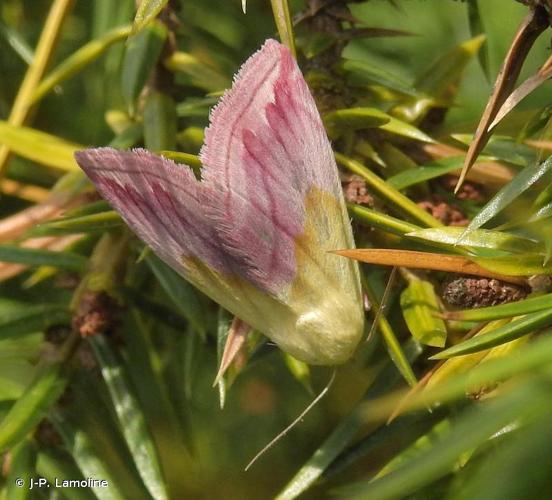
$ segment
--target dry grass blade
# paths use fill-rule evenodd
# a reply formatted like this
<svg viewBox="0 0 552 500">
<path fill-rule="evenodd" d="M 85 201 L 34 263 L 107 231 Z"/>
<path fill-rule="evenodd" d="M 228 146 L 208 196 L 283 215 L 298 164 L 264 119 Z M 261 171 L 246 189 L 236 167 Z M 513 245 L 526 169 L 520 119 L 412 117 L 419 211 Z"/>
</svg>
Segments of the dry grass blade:
<svg viewBox="0 0 552 500">
<path fill-rule="evenodd" d="M 76 206 L 83 200 L 83 197 L 72 197 L 64 193 L 54 193 L 41 203 L 36 204 L 0 220 L 0 242 L 6 242 L 18 237 L 25 231 L 37 224 L 52 219 L 60 214 L 68 208 Z M 5 180 L 3 184 L 5 187 Z"/>
<path fill-rule="evenodd" d="M 486 144 L 491 134 L 489 127 L 493 120 L 513 89 L 521 69 L 529 51 L 538 37 L 548 27 L 548 19 L 543 8 L 537 8 L 531 10 L 522 22 L 511 44 L 495 83 L 493 90 L 477 128 L 474 138 L 468 150 L 460 177 L 455 189 L 455 193 L 458 191 L 476 158 Z"/>
<path fill-rule="evenodd" d="M 544 140 L 535 140 L 529 139 L 523 142 L 530 147 L 537 149 L 540 149 L 548 151 L 552 151 L 552 141 Z"/>
<path fill-rule="evenodd" d="M 19 198 L 28 201 L 36 203 L 42 203 L 49 197 L 49 190 L 38 186 L 30 185 L 10 179 L 2 179 L 2 188 L 1 190 L 3 194 Z"/>
<path fill-rule="evenodd" d="M 443 271 L 487 277 L 522 285 L 527 284 L 524 278 L 509 276 L 491 272 L 462 256 L 406 250 L 388 249 L 355 249 L 353 250 L 338 250 L 331 252 L 345 257 L 372 264 L 391 266 L 399 266 L 409 268 Z"/>
</svg>

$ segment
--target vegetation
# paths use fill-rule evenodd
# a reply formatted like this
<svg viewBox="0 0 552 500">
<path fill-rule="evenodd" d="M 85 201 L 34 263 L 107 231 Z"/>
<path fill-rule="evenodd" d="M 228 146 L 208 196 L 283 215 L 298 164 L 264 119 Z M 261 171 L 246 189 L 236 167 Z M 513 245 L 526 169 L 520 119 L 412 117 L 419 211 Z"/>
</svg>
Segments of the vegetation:
<svg viewBox="0 0 552 500">
<path fill-rule="evenodd" d="M 0 5 L 0 453 L 0 498 L 134 499 L 149 498 L 325 498 L 331 495 L 372 499 L 542 499 L 552 497 L 552 384 L 552 237 L 551 110 L 546 81 L 551 75 L 548 30 L 552 8 L 549 0 L 356 0 L 165 0 L 72 2 L 68 0 L 4 0 Z M 279 351 L 259 334 L 253 335 L 216 388 L 212 387 L 232 317 L 200 293 L 143 246 L 106 202 L 100 199 L 72 155 L 87 146 L 144 147 L 201 169 L 198 155 L 210 111 L 242 62 L 271 36 L 293 48 L 321 112 L 340 168 L 358 250 L 342 254 L 362 261 L 362 281 L 368 300 L 366 338 L 350 361 L 337 369 L 310 367 Z M 249 460 L 297 417 L 322 390 L 322 398 L 297 424 L 245 472 Z M 63 481 L 84 480 L 82 488 L 63 487 Z"/>
</svg>

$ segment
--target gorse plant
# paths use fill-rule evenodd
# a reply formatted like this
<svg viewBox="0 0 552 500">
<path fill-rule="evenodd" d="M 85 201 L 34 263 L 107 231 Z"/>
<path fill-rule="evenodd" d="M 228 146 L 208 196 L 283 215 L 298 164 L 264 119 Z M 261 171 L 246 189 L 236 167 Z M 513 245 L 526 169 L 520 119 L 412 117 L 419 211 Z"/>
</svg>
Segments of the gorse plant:
<svg viewBox="0 0 552 500">
<path fill-rule="evenodd" d="M 175 498 L 311 498 L 530 499 L 551 498 L 552 436 L 548 419 L 552 411 L 552 228 L 551 115 L 546 83 L 552 73 L 547 38 L 552 9 L 550 1 L 252 0 L 35 1 L 9 0 L 0 4 L 0 419 L 0 498 Z M 285 428 L 285 435 L 244 472 L 251 458 Z"/>
</svg>

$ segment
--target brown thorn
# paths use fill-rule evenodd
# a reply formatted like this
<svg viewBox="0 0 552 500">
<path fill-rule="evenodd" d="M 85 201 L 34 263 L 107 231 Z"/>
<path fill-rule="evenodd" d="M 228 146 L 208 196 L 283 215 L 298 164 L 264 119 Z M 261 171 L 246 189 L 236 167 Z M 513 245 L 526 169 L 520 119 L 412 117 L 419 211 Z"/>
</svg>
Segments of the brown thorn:
<svg viewBox="0 0 552 500">
<path fill-rule="evenodd" d="M 538 72 L 527 79 L 510 94 L 498 111 L 494 120 L 489 127 L 487 131 L 491 132 L 514 107 L 522 100 L 547 80 L 552 77 L 552 55 L 538 71 Z"/>
<path fill-rule="evenodd" d="M 468 150 L 459 180 L 453 193 L 457 193 L 476 158 L 486 144 L 491 134 L 489 126 L 513 89 L 527 55 L 537 38 L 548 26 L 548 19 L 543 8 L 531 9 L 522 22 L 511 44 L 495 83 L 494 87 L 477 128 L 474 138 Z"/>
<path fill-rule="evenodd" d="M 349 258 L 372 264 L 403 267 L 417 269 L 423 269 L 459 273 L 494 278 L 511 283 L 526 285 L 527 281 L 524 277 L 504 275 L 490 271 L 462 256 L 436 253 L 406 250 L 388 249 L 355 249 L 351 250 L 337 250 L 329 252 Z"/>
<path fill-rule="evenodd" d="M 220 381 L 229 367 L 232 363 L 243 346 L 251 329 L 249 325 L 241 320 L 237 317 L 234 317 L 228 335 L 221 360 L 219 369 L 215 378 L 213 385 L 214 388 Z"/>
</svg>

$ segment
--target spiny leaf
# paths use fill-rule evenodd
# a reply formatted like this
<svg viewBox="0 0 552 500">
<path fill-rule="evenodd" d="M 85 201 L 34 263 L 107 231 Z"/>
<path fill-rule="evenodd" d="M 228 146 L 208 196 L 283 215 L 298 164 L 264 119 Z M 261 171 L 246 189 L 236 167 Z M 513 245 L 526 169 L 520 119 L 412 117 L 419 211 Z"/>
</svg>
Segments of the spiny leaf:
<svg viewBox="0 0 552 500">
<path fill-rule="evenodd" d="M 112 208 L 105 200 L 99 200 L 94 202 L 81 205 L 75 208 L 70 209 L 65 212 L 65 217 L 68 218 L 78 217 L 95 214 L 108 211 Z"/>
<path fill-rule="evenodd" d="M 479 335 L 445 350 L 432 357 L 432 359 L 446 359 L 450 357 L 468 354 L 491 348 L 519 338 L 527 334 L 538 330 L 552 323 L 552 309 L 529 314 L 513 321 L 508 324 L 486 333 L 483 335 Z"/>
<path fill-rule="evenodd" d="M 78 217 L 66 217 L 36 226 L 33 230 L 29 231 L 27 235 L 39 236 L 40 235 L 57 235 L 102 232 L 120 227 L 124 224 L 118 213 L 112 210 Z"/>
<path fill-rule="evenodd" d="M 226 311 L 222 308 L 219 308 L 217 320 L 217 366 L 220 366 L 230 330 L 233 318 L 231 314 Z M 220 408 L 223 409 L 226 402 L 227 386 L 225 377 L 221 377 L 218 382 L 219 402 Z"/>
<path fill-rule="evenodd" d="M 196 98 L 198 97 L 188 97 L 177 104 L 176 109 L 177 115 L 180 117 L 186 117 L 190 118 L 195 117 L 201 117 L 206 119 L 209 115 L 209 110 L 217 103 L 218 99 L 214 97 Z M 225 86 L 220 88 L 226 88 Z"/>
<path fill-rule="evenodd" d="M 456 45 L 432 64 L 426 70 L 415 82 L 414 86 L 421 95 L 416 97 L 409 97 L 391 110 L 392 114 L 409 122 L 420 120 L 432 107 L 449 107 L 453 104 L 458 88 L 458 83 L 467 65 L 478 52 L 485 39 L 484 34 Z"/>
<path fill-rule="evenodd" d="M 202 337 L 206 334 L 207 322 L 205 307 L 201 298 L 193 287 L 159 259 L 151 253 L 145 257 L 145 259 L 168 296 L 178 309 L 188 320 L 196 332 Z"/>
<path fill-rule="evenodd" d="M 5 500 L 24 500 L 32 498 L 30 491 L 32 490 L 31 480 L 34 479 L 33 474 L 35 466 L 36 456 L 36 445 L 28 438 L 26 438 L 14 446 L 10 453 L 9 472 L 6 479 L 7 487 L 5 491 Z"/>
<path fill-rule="evenodd" d="M 36 463 L 36 472 L 42 477 L 48 480 L 51 485 L 55 484 L 56 479 L 65 478 L 70 478 L 76 480 L 85 480 L 80 471 L 73 461 L 68 460 L 67 456 L 58 450 L 47 447 L 41 447 L 38 452 Z M 65 488 L 63 493 L 67 500 L 96 500 L 97 498 L 89 489 L 81 488 Z"/>
<path fill-rule="evenodd" d="M 456 243 L 461 243 L 463 237 L 467 236 L 473 230 L 477 229 L 497 215 L 499 213 L 514 200 L 530 187 L 549 173 L 552 168 L 552 157 L 541 164 L 537 164 L 525 168 L 509 183 L 504 186 L 480 211 L 473 219 L 469 225 L 459 237 Z"/>
<path fill-rule="evenodd" d="M 187 153 L 179 152 L 175 151 L 161 150 L 161 155 L 178 163 L 184 164 L 192 168 L 196 177 L 200 178 L 202 165 L 199 156 Z"/>
<path fill-rule="evenodd" d="M 145 147 L 153 151 L 164 150 L 171 150 L 176 148 L 177 119 L 175 108 L 175 104 L 172 98 L 166 94 L 156 91 L 151 91 L 145 99 L 143 116 L 144 120 L 143 128 Z"/>
<path fill-rule="evenodd" d="M 462 495 L 455 498 L 475 500 L 499 500 L 507 498 L 538 498 L 550 492 L 550 481 L 547 473 L 552 467 L 550 451 L 552 444 L 552 430 L 549 424 L 548 414 L 540 413 L 537 418 L 530 418 L 526 425 L 504 429 L 503 436 L 510 431 L 515 433 L 512 437 L 490 450 L 487 460 L 482 460 L 471 468 L 469 476 L 457 478 L 462 482 Z M 535 456 L 540 461 L 530 473 L 523 473 L 524 467 L 535 460 Z M 515 471 L 510 474 L 504 474 L 504 471 Z M 500 482 L 495 479 L 501 477 Z"/>
<path fill-rule="evenodd" d="M 401 467 L 378 479 L 359 483 L 340 489 L 342 493 L 353 499 L 377 498 L 379 500 L 388 500 L 413 493 L 422 486 L 431 482 L 451 472 L 463 453 L 468 452 L 482 444 L 495 433 L 522 415 L 528 415 L 538 409 L 543 411 L 540 399 L 549 397 L 549 392 L 542 384 L 534 387 L 529 387 L 524 391 L 513 392 L 505 397 L 496 399 L 483 407 L 474 407 L 467 411 L 459 422 L 447 432 L 432 446 L 426 447 L 403 463 Z"/>
<path fill-rule="evenodd" d="M 67 306 L 52 304 L 28 304 L 23 310 L 19 310 L 15 314 L 3 315 L 0 321 L 0 338 L 15 336 L 33 332 L 43 331 L 49 327 L 58 324 L 68 324 L 70 321 L 70 315 Z"/>
<path fill-rule="evenodd" d="M 40 100 L 58 84 L 76 74 L 104 53 L 113 44 L 127 37 L 131 32 L 131 26 L 123 26 L 114 29 L 102 36 L 89 42 L 66 59 L 43 79 L 37 87 L 32 96 L 32 102 L 34 103 Z"/>
<path fill-rule="evenodd" d="M 1 19 L 0 21 L 0 33 L 7 43 L 14 51 L 27 65 L 31 65 L 34 57 L 33 50 L 28 44 L 24 38 L 20 35 L 18 31 L 5 24 Z"/>
<path fill-rule="evenodd" d="M 121 87 L 123 95 L 132 113 L 134 110 L 136 100 L 143 88 L 150 73 L 157 62 L 159 56 L 167 35 L 167 29 L 164 24 L 157 21 L 144 28 L 135 35 L 129 38 L 127 44 L 121 72 Z"/>
<path fill-rule="evenodd" d="M 535 162 L 537 158 L 535 149 L 526 144 L 522 143 L 507 136 L 501 135 L 494 135 L 488 142 L 482 152 L 486 157 L 479 157 L 481 161 L 488 161 L 499 160 L 523 167 Z M 468 146 L 473 140 L 473 136 L 469 134 L 452 134 L 452 138 Z"/>
<path fill-rule="evenodd" d="M 107 342 L 102 335 L 97 335 L 90 338 L 90 343 L 99 362 L 103 377 L 109 390 L 113 405 L 118 417 L 121 429 L 132 456 L 137 469 L 149 492 L 155 500 L 167 499 L 168 495 L 162 475 L 156 449 L 147 426 L 145 417 L 131 388 L 123 364 L 119 361 Z"/>
<path fill-rule="evenodd" d="M 386 443 L 392 443 L 399 446 L 403 445 L 407 446 L 426 434 L 438 421 L 442 419 L 442 412 L 435 410 L 430 414 L 424 411 L 409 415 L 401 416 L 380 427 L 358 442 L 353 444 L 335 459 L 325 473 L 323 477 L 329 479 L 342 472 L 362 458 L 370 455 L 375 457 L 379 452 L 382 445 L 386 447 Z"/>
<path fill-rule="evenodd" d="M 18 263 L 33 266 L 51 266 L 72 271 L 80 272 L 84 270 L 87 263 L 87 259 L 81 255 L 65 251 L 55 251 L 21 247 L 6 245 L 0 245 L 0 261 L 7 262 Z"/>
<path fill-rule="evenodd" d="M 288 0 L 271 0 L 272 7 L 274 18 L 282 43 L 288 47 L 293 55 L 296 56 L 295 45 L 293 31 L 293 26 L 288 3 Z"/>
<path fill-rule="evenodd" d="M 29 432 L 36 426 L 45 415 L 50 406 L 54 404 L 60 396 L 65 388 L 67 380 L 62 363 L 58 361 L 47 365 L 37 372 L 33 381 L 20 398 L 14 403 L 9 412 L 0 423 L 0 450 L 4 451 L 20 441 Z"/>
<path fill-rule="evenodd" d="M 333 111 L 324 116 L 324 122 L 329 131 L 330 136 L 338 137 L 348 129 L 353 130 L 376 127 L 389 123 L 391 117 L 380 111 L 372 108 L 350 108 Z"/>
<path fill-rule="evenodd" d="M 445 322 L 434 314 L 439 311 L 437 299 L 433 286 L 429 281 L 420 279 L 412 279 L 401 294 L 400 303 L 404 318 L 410 331 L 414 338 L 422 344 L 439 347 L 444 347 L 447 334 Z"/>
<path fill-rule="evenodd" d="M 552 58 L 549 58 L 540 69 L 537 73 L 533 75 L 526 80 L 510 94 L 499 110 L 494 120 L 489 127 L 489 130 L 493 129 L 517 104 L 546 81 L 552 76 Z"/>
<path fill-rule="evenodd" d="M 538 37 L 548 26 L 548 22 L 538 9 L 531 9 L 520 25 L 516 34 L 497 78 L 491 95 L 479 123 L 474 139 L 467 152 L 463 168 L 455 190 L 457 192 L 469 170 L 486 143 L 491 134 L 488 127 L 495 117 L 499 109 L 511 92 L 530 49 Z"/>
<path fill-rule="evenodd" d="M 292 356 L 286 353 L 282 353 L 284 358 L 284 361 L 288 369 L 295 379 L 312 395 L 313 393 L 310 369 L 309 365 L 303 362 L 298 360 Z"/>
<path fill-rule="evenodd" d="M 450 90 L 450 86 L 457 83 L 467 65 L 479 51 L 486 38 L 485 35 L 479 35 L 471 39 L 461 43 L 454 47 L 440 58 L 425 71 L 417 80 L 414 86 L 418 90 L 425 93 L 430 96 L 436 98 L 443 99 Z"/>
<path fill-rule="evenodd" d="M 387 183 L 397 189 L 401 190 L 406 188 L 441 176 L 445 174 L 457 171 L 461 168 L 463 160 L 462 156 L 452 156 L 446 158 L 440 159 L 424 165 L 420 165 L 415 168 L 405 170 L 388 178 Z"/>
<path fill-rule="evenodd" d="M 347 129 L 355 130 L 359 129 L 377 127 L 388 132 L 423 142 L 434 143 L 434 140 L 416 127 L 375 108 L 361 107 L 336 110 L 324 116 L 324 120 L 329 129 L 330 135 L 338 136 Z"/>
<path fill-rule="evenodd" d="M 483 267 L 462 256 L 405 250 L 389 249 L 355 249 L 351 250 L 337 250 L 332 252 L 335 254 L 372 264 L 392 266 L 399 266 L 416 269 L 427 269 L 460 273 L 495 278 L 518 284 L 527 284 L 524 279 L 516 278 L 509 275 L 514 273 L 497 274 L 499 272 L 492 272 Z M 478 262 L 492 263 L 496 258 L 491 259 L 475 258 L 471 259 Z M 515 259 L 520 260 L 517 255 Z"/>
<path fill-rule="evenodd" d="M 28 361 L 22 357 L 17 357 L 12 352 L 10 356 L 3 357 L 0 367 L 0 401 L 7 401 L 11 402 L 21 397 L 25 390 L 32 380 L 34 373 L 34 366 Z M 41 339 L 37 339 L 37 353 L 41 343 Z M 6 343 L 1 342 L 0 347 Z"/>
<path fill-rule="evenodd" d="M 355 204 L 348 204 L 348 210 L 354 219 L 371 227 L 375 227 L 382 230 L 401 236 L 407 233 L 412 233 L 421 230 L 419 227 L 391 216 L 363 206 Z"/>
<path fill-rule="evenodd" d="M 409 446 L 402 450 L 389 461 L 383 468 L 379 470 L 374 480 L 383 477 L 392 472 L 399 469 L 413 460 L 413 458 L 418 456 L 432 447 L 437 440 L 441 439 L 449 433 L 451 428 L 451 418 L 444 418 L 438 422 L 422 436 Z"/>
<path fill-rule="evenodd" d="M 541 245 L 537 242 L 526 238 L 505 232 L 481 229 L 477 229 L 462 237 L 461 242 L 462 246 L 475 249 L 482 248 L 518 253 L 536 252 L 541 249 Z M 452 247 L 456 246 L 460 236 L 465 232 L 463 227 L 450 227 L 422 229 L 405 234 L 407 237 L 427 241 L 435 242 Z"/>
<path fill-rule="evenodd" d="M 364 409 L 363 403 L 371 404 L 372 400 L 385 393 L 396 385 L 400 377 L 392 361 L 386 361 L 384 366 L 379 372 L 362 399 L 348 415 L 343 418 L 319 447 L 315 451 L 309 459 L 297 472 L 277 496 L 275 500 L 291 500 L 296 498 L 312 486 L 336 458 L 350 443 L 363 426 L 365 421 L 363 417 Z M 417 343 L 412 341 L 405 346 L 406 357 L 412 362 L 420 355 L 421 349 Z"/>
<path fill-rule="evenodd" d="M 417 98 L 422 97 L 417 92 L 415 88 L 397 75 L 390 73 L 377 64 L 364 60 L 349 59 L 344 61 L 342 65 L 343 69 L 348 73 L 348 80 L 351 85 L 364 85 L 374 83 L 393 90 L 399 93 Z"/>
<path fill-rule="evenodd" d="M 133 28 L 132 27 L 133 35 L 137 33 L 154 20 L 156 17 L 167 4 L 169 0 L 141 0 L 135 16 Z"/>
<path fill-rule="evenodd" d="M 371 305 L 374 312 L 374 319 L 386 345 L 390 358 L 407 383 L 411 386 L 415 386 L 418 383 L 408 357 L 400 343 L 390 323 L 383 312 L 380 308 L 386 306 L 381 303 L 379 298 L 374 291 L 370 283 L 365 277 L 364 273 L 361 274 L 362 287 Z M 382 301 L 385 299 L 386 293 L 384 293 Z M 389 281 L 387 286 L 393 283 Z"/>
<path fill-rule="evenodd" d="M 507 275 L 506 281 L 516 282 L 511 278 L 515 276 L 529 276 L 539 274 L 552 274 L 552 263 L 546 260 L 546 256 L 539 254 L 526 253 L 521 254 L 491 257 L 473 257 L 472 260 L 481 267 L 493 273 L 497 273 L 501 275 Z M 518 280 L 517 284 L 524 284 L 524 280 Z"/>
<path fill-rule="evenodd" d="M 217 69 L 206 64 L 206 62 L 199 59 L 193 55 L 182 51 L 178 51 L 171 54 L 164 62 L 165 66 L 173 72 L 179 72 L 188 77 L 191 84 L 209 92 L 214 92 L 223 90 L 230 87 L 231 80 Z M 182 117 L 182 107 L 180 107 L 180 114 Z"/>
<path fill-rule="evenodd" d="M 69 0 L 54 0 L 51 5 L 40 35 L 33 58 L 33 62 L 28 68 L 19 89 L 6 122 L 15 128 L 22 126 L 28 118 L 32 108 L 31 101 L 33 92 L 43 75 L 54 53 L 54 49 L 65 19 L 69 12 L 72 5 Z M 10 145 L 5 143 L 0 148 L 0 177 L 4 173 L 10 157 Z M 0 131 L 1 138 L 5 131 Z"/>
<path fill-rule="evenodd" d="M 0 142 L 8 147 L 14 152 L 23 157 L 41 164 L 63 170 L 70 171 L 78 168 L 74 158 L 74 153 L 79 150 L 84 148 L 80 145 L 72 144 L 52 135 L 27 127 L 18 127 L 0 120 Z"/>
<path fill-rule="evenodd" d="M 484 33 L 479 5 L 477 0 L 471 0 L 467 2 L 468 18 L 470 33 L 474 38 Z M 483 49 L 478 51 L 478 58 L 484 73 L 488 80 L 490 79 L 490 73 L 488 53 L 485 46 Z"/>
<path fill-rule="evenodd" d="M 436 365 L 434 369 L 430 372 L 428 381 L 421 391 L 426 392 L 430 391 L 434 388 L 444 384 L 450 379 L 461 374 L 468 374 L 473 369 L 482 363 L 486 363 L 491 356 L 497 349 L 505 350 L 503 348 L 514 344 L 514 348 L 517 347 L 516 340 L 494 349 L 474 353 L 447 359 Z M 511 321 L 511 318 L 497 320 L 491 321 L 485 324 L 475 335 L 484 335 L 488 332 L 494 330 L 507 324 Z M 478 387 L 474 386 L 467 389 L 467 392 L 477 393 Z"/>
<path fill-rule="evenodd" d="M 99 500 L 124 500 L 126 497 L 118 483 L 118 477 L 113 474 L 109 467 L 96 452 L 94 445 L 89 434 L 75 426 L 64 413 L 54 408 L 49 414 L 49 418 L 62 438 L 65 446 L 77 464 L 83 476 L 95 478 L 101 478 L 108 482 L 109 488 L 102 487 L 101 485 L 91 485 L 91 490 Z"/>
<path fill-rule="evenodd" d="M 445 319 L 468 321 L 487 321 L 502 318 L 512 317 L 542 310 L 552 308 L 552 294 L 545 294 L 545 295 L 533 297 L 515 302 L 489 307 L 475 309 L 456 311 L 451 311 L 444 314 Z"/>
<path fill-rule="evenodd" d="M 427 212 L 411 200 L 360 163 L 346 156 L 339 153 L 335 153 L 335 157 L 338 163 L 345 167 L 349 170 L 361 176 L 377 194 L 389 202 L 393 208 L 407 214 L 417 221 L 428 227 L 439 227 L 443 225 Z"/>
</svg>

